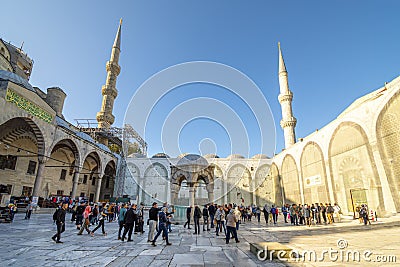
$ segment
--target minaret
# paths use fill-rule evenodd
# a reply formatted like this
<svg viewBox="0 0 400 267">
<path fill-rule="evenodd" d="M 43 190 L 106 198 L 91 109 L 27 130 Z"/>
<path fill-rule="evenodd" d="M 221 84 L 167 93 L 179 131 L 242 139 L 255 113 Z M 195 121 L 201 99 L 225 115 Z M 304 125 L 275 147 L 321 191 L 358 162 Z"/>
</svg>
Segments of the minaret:
<svg viewBox="0 0 400 267">
<path fill-rule="evenodd" d="M 281 50 L 280 43 L 278 43 L 279 55 L 279 79 L 280 93 L 278 99 L 281 105 L 282 113 L 282 120 L 279 122 L 284 132 L 285 144 L 285 148 L 287 148 L 294 144 L 296 139 L 295 134 L 295 128 L 297 121 L 293 115 L 292 106 L 293 93 L 290 91 L 288 83 L 288 73 L 286 69 Z"/>
<path fill-rule="evenodd" d="M 120 19 L 120 23 L 118 29 L 112 49 L 111 54 L 110 60 L 106 64 L 107 75 L 106 84 L 102 86 L 102 96 L 103 94 L 101 109 L 97 114 L 98 128 L 102 128 L 109 129 L 113 123 L 115 119 L 114 115 L 112 113 L 113 109 L 114 101 L 117 96 L 118 92 L 116 88 L 116 84 L 117 78 L 120 72 L 120 67 L 118 64 L 120 52 L 121 32 L 122 19 Z M 107 140 L 98 140 L 102 143 L 107 144 Z"/>
</svg>

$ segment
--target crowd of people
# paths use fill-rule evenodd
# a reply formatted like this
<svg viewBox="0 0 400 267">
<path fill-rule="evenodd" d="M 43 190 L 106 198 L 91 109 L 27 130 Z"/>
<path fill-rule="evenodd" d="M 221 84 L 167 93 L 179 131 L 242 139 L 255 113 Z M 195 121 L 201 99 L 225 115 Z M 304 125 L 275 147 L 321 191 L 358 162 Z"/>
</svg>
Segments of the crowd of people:
<svg viewBox="0 0 400 267">
<path fill-rule="evenodd" d="M 216 236 L 224 235 L 227 245 L 233 238 L 238 244 L 238 232 L 241 224 L 254 220 L 260 224 L 262 215 L 267 225 L 277 225 L 279 221 L 296 226 L 300 225 L 309 226 L 323 224 L 331 224 L 341 221 L 341 207 L 335 202 L 333 206 L 329 203 L 299 204 L 286 204 L 281 207 L 266 204 L 262 207 L 254 205 L 248 206 L 232 204 L 219 205 L 213 203 L 202 206 L 197 205 L 187 207 L 184 228 L 192 229 L 194 225 L 194 234 L 198 235 L 203 231 L 214 231 Z M 147 218 L 148 232 L 147 241 L 154 246 L 161 234 L 167 245 L 171 245 L 167 236 L 172 230 L 172 222 L 174 214 L 174 208 L 167 203 L 163 203 L 162 207 L 159 207 L 157 201 L 153 203 L 146 217 L 143 204 L 138 205 L 129 203 L 97 203 L 89 205 L 86 201 L 78 202 L 62 201 L 52 218 L 57 225 L 57 233 L 51 238 L 58 243 L 62 243 L 60 239 L 61 234 L 65 229 L 65 215 L 67 211 L 71 213 L 71 222 L 75 222 L 78 231 L 76 235 L 82 235 L 85 230 L 90 236 L 94 236 L 96 231 L 101 228 L 102 234 L 107 236 L 105 222 L 118 222 L 119 227 L 117 240 L 132 242 L 132 234 L 144 234 L 145 217 Z M 361 222 L 370 224 L 367 205 L 363 205 L 357 210 Z"/>
</svg>

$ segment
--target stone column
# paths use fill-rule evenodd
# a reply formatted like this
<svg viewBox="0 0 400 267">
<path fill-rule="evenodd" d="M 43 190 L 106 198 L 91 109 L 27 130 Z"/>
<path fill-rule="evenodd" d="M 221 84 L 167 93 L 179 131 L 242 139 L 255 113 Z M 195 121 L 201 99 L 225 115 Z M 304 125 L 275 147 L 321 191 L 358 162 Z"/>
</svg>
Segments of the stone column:
<svg viewBox="0 0 400 267">
<path fill-rule="evenodd" d="M 102 177 L 100 175 L 97 179 L 96 192 L 95 198 L 95 202 L 98 202 L 100 198 L 100 194 L 102 181 Z"/>
<path fill-rule="evenodd" d="M 174 205 L 178 204 L 176 202 L 178 198 L 179 189 L 180 191 L 179 185 L 175 184 L 171 184 L 170 195 L 171 195 L 170 200 L 170 204 Z"/>
<path fill-rule="evenodd" d="M 256 205 L 257 200 L 256 199 L 256 179 L 255 175 L 256 174 L 252 175 L 251 184 L 249 185 L 250 187 L 250 191 L 249 189 L 252 199 L 252 203 Z"/>
<path fill-rule="evenodd" d="M 41 155 L 38 159 L 38 163 L 39 162 L 36 176 L 33 191 L 32 196 L 37 196 L 38 198 L 41 190 L 44 170 L 47 159 L 42 156 Z"/>
<path fill-rule="evenodd" d="M 194 208 L 195 202 L 195 187 L 193 183 L 191 186 L 190 184 L 189 191 L 189 206 L 193 206 L 191 207 Z M 193 208 L 192 211 L 194 210 Z"/>
<path fill-rule="evenodd" d="M 224 203 L 228 203 L 228 185 L 227 180 L 223 179 L 222 181 L 223 191 L 223 201 Z"/>
<path fill-rule="evenodd" d="M 208 199 L 209 203 L 212 203 L 214 200 L 214 183 L 209 183 L 206 188 L 207 188 L 208 195 Z"/>
<path fill-rule="evenodd" d="M 80 171 L 78 165 L 77 167 L 76 165 L 74 174 L 73 179 L 73 183 L 72 190 L 71 199 L 75 199 L 76 195 L 76 193 L 78 186 L 79 177 Z"/>
</svg>

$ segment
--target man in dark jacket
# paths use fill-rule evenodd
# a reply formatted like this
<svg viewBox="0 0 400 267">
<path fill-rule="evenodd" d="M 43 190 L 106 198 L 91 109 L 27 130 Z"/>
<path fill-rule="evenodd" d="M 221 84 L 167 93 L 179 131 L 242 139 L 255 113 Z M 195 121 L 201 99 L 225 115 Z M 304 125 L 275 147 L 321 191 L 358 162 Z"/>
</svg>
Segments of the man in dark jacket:
<svg viewBox="0 0 400 267">
<path fill-rule="evenodd" d="M 194 234 L 200 234 L 200 218 L 202 217 L 202 213 L 199 207 L 196 204 L 194 211 L 194 216 L 195 232 Z"/>
<path fill-rule="evenodd" d="M 149 211 L 149 217 L 148 221 L 149 229 L 148 238 L 147 242 L 151 242 L 154 238 L 154 235 L 156 228 L 158 220 L 158 213 L 160 209 L 158 206 L 157 202 L 153 202 L 152 207 Z"/>
<path fill-rule="evenodd" d="M 137 220 L 137 215 L 135 211 L 136 207 L 136 204 L 133 204 L 127 211 L 125 215 L 124 222 L 124 227 L 125 227 L 121 240 L 124 241 L 126 235 L 128 232 L 128 238 L 127 242 L 131 242 L 133 241 L 131 238 L 133 230 L 134 225 Z"/>
<path fill-rule="evenodd" d="M 209 224 L 209 214 L 208 207 L 209 206 L 205 205 L 202 212 L 203 214 L 203 231 L 205 231 L 205 226 L 207 226 L 207 231 L 210 231 Z"/>
<path fill-rule="evenodd" d="M 64 242 L 60 241 L 61 235 L 61 233 L 65 231 L 65 221 L 66 209 L 68 208 L 68 204 L 64 204 L 61 209 L 58 210 L 56 214 L 56 218 L 57 232 L 51 239 L 57 243 L 62 243 Z"/>
<path fill-rule="evenodd" d="M 211 222 L 211 228 L 214 228 L 214 219 L 216 211 L 216 208 L 214 204 L 212 202 L 211 204 L 208 208 L 210 218 Z"/>
<path fill-rule="evenodd" d="M 192 229 L 190 227 L 190 222 L 191 216 L 192 206 L 189 206 L 187 209 L 186 214 L 187 220 L 184 225 L 184 229 L 186 226 L 187 225 L 188 225 L 188 229 Z"/>
<path fill-rule="evenodd" d="M 156 243 L 155 243 L 159 235 L 163 232 L 166 242 L 166 245 L 171 245 L 171 242 L 170 244 L 168 238 L 167 221 L 167 217 L 166 212 L 167 214 L 167 209 L 165 206 L 159 213 L 159 226 L 158 231 L 154 239 L 151 244 L 156 247 Z"/>
<path fill-rule="evenodd" d="M 77 207 L 76 212 L 76 225 L 78 230 L 80 230 L 80 228 L 83 222 L 83 214 L 85 210 L 86 206 L 84 202 L 81 202 L 79 206 Z"/>
</svg>

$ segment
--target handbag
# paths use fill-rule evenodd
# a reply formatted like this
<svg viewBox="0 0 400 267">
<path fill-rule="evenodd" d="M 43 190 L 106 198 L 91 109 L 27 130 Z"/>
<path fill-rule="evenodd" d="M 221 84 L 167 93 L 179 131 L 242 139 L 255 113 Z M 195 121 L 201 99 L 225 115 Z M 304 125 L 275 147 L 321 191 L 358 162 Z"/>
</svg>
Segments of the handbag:
<svg viewBox="0 0 400 267">
<path fill-rule="evenodd" d="M 147 219 L 147 225 L 149 225 L 149 220 L 151 219 Z"/>
</svg>

